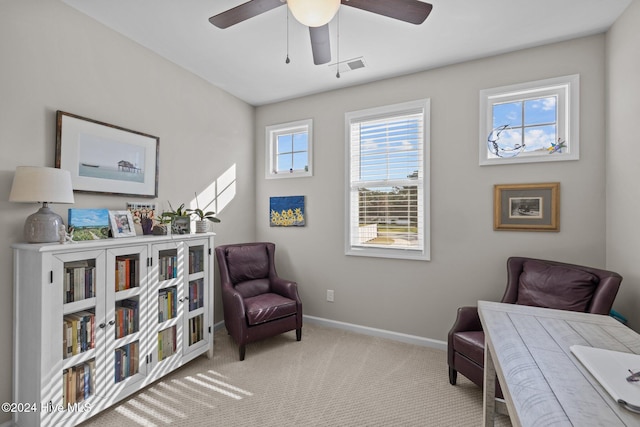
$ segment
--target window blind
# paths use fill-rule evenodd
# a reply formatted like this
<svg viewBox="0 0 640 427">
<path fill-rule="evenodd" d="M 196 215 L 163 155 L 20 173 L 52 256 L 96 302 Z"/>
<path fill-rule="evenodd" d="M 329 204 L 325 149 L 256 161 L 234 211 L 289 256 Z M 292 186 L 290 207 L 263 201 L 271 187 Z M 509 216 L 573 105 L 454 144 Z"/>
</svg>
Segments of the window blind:
<svg viewBox="0 0 640 427">
<path fill-rule="evenodd" d="M 352 119 L 350 123 L 350 237 L 352 247 L 373 247 L 390 249 L 423 251 L 424 245 L 424 148 L 424 109 L 418 109 L 394 113 L 390 115 Z"/>
</svg>

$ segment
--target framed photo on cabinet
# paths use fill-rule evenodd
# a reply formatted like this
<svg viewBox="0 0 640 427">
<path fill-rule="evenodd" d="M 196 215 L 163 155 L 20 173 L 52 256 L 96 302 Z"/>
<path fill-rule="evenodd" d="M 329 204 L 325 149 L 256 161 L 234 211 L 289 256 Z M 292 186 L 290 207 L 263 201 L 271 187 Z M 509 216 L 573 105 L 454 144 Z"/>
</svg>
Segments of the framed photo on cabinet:
<svg viewBox="0 0 640 427">
<path fill-rule="evenodd" d="M 125 237 L 132 237 L 136 236 L 133 218 L 130 211 L 109 211 L 109 215 L 112 233 L 114 238 Z"/>
</svg>

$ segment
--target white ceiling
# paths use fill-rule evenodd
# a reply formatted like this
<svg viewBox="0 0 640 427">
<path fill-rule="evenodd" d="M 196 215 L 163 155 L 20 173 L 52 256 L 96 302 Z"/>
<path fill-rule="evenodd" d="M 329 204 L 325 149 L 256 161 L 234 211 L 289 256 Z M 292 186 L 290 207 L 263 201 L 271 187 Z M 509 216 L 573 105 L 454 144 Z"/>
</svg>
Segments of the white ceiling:
<svg viewBox="0 0 640 427">
<path fill-rule="evenodd" d="M 260 105 L 432 68 L 444 65 L 606 31 L 633 0 L 431 0 L 433 11 L 422 25 L 417 26 L 342 5 L 339 12 L 339 56 L 340 62 L 363 56 L 366 68 L 341 73 L 337 79 L 335 65 L 314 65 L 312 60 L 308 29 L 289 17 L 289 64 L 284 64 L 287 53 L 287 7 L 280 7 L 223 30 L 210 24 L 208 18 L 242 3 L 247 0 L 61 0 L 69 5 L 252 105 Z M 332 56 L 332 64 L 337 60 L 337 27 L 335 18 L 330 24 Z"/>
</svg>

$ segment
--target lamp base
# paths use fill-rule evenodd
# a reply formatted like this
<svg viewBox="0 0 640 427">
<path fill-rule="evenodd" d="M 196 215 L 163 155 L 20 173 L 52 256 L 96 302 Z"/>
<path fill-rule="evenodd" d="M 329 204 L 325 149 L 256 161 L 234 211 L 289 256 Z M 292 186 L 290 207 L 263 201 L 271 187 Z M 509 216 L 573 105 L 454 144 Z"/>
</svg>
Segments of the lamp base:
<svg viewBox="0 0 640 427">
<path fill-rule="evenodd" d="M 31 215 L 26 219 L 24 229 L 24 237 L 27 242 L 32 243 L 43 243 L 56 242 L 60 241 L 60 227 L 64 226 L 62 217 L 51 210 L 49 207 L 44 206 L 35 213 Z"/>
</svg>

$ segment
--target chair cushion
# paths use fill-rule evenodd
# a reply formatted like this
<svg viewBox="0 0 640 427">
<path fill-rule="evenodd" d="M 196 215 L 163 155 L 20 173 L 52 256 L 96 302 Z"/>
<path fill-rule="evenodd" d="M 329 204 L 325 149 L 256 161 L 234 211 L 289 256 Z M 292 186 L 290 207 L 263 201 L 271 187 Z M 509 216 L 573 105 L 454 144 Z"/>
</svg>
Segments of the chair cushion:
<svg viewBox="0 0 640 427">
<path fill-rule="evenodd" d="M 270 284 L 269 279 L 265 278 L 266 279 L 259 279 L 251 280 L 239 283 L 234 286 L 234 287 L 242 297 L 244 299 L 256 296 L 270 291 Z"/>
<path fill-rule="evenodd" d="M 288 316 L 296 313 L 296 301 L 273 293 L 266 293 L 244 299 L 247 320 L 249 325 L 256 325 Z"/>
<path fill-rule="evenodd" d="M 248 280 L 261 279 L 268 277 L 269 271 L 269 260 L 266 247 L 265 245 L 246 245 L 244 246 L 231 246 L 226 249 L 226 258 L 231 280 L 234 284 Z"/>
<path fill-rule="evenodd" d="M 457 332 L 453 334 L 453 347 L 454 351 L 462 354 L 480 366 L 484 366 L 484 350 L 485 340 L 483 331 L 467 331 L 465 332 Z"/>
<path fill-rule="evenodd" d="M 517 304 L 583 312 L 587 311 L 599 280 L 594 274 L 574 268 L 547 264 L 529 259 L 523 263 L 523 271 L 519 279 L 519 283 Z"/>
</svg>

